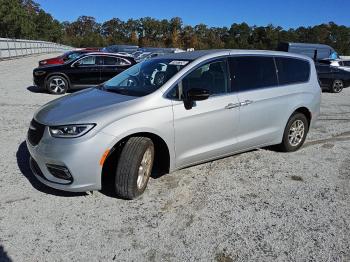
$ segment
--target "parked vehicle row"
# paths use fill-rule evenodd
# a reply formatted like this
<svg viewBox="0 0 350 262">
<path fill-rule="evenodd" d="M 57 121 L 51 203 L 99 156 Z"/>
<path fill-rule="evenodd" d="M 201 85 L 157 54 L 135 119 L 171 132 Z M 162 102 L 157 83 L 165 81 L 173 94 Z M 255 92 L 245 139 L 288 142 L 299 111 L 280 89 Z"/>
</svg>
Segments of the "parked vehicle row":
<svg viewBox="0 0 350 262">
<path fill-rule="evenodd" d="M 127 45 L 113 45 L 101 49 L 95 48 L 87 48 L 68 52 L 59 57 L 43 60 L 39 62 L 40 69 L 34 69 L 34 83 L 39 86 L 46 89 L 53 94 L 63 94 L 69 89 L 73 89 L 82 88 L 101 83 L 116 75 L 128 67 L 127 64 L 133 65 L 134 64 L 171 53 L 183 52 L 183 50 L 175 48 L 157 48 L 149 47 L 141 48 L 137 46 Z M 323 90 L 337 93 L 341 92 L 343 88 L 350 86 L 350 61 L 340 59 L 334 49 L 326 45 L 298 43 L 281 43 L 278 48 L 279 50 L 308 56 L 315 61 L 320 84 Z M 110 56 L 118 56 L 122 57 L 121 62 L 125 59 L 129 61 L 115 66 L 105 64 L 102 59 L 97 59 L 95 64 L 78 66 L 72 67 L 73 62 L 84 54 L 92 53 L 101 52 L 102 55 L 110 54 Z M 55 64 L 63 66 L 52 67 L 46 68 L 46 66 Z"/>
<path fill-rule="evenodd" d="M 327 45 L 316 44 L 298 43 L 280 43 L 278 50 L 293 53 L 304 55 L 314 59 L 320 84 L 322 90 L 329 91 L 335 93 L 339 93 L 346 87 L 350 87 L 350 61 L 346 60 L 341 60 L 335 50 L 331 47 Z"/>
<path fill-rule="evenodd" d="M 343 68 L 342 67 L 338 67 L 331 64 L 332 62 L 328 60 L 323 60 L 316 62 L 316 67 L 319 79 L 320 85 L 323 90 L 326 90 L 335 93 L 339 93 L 344 89 L 342 88 L 349 87 L 350 85 L 350 71 L 343 70 Z"/>
<path fill-rule="evenodd" d="M 70 89 L 80 89 L 97 85 L 110 79 L 136 63 L 132 57 L 128 56 L 123 56 L 119 54 L 96 52 L 91 53 L 86 53 L 75 58 L 70 59 L 66 63 L 62 64 L 40 67 L 33 70 L 33 74 L 34 84 L 39 87 L 46 90 L 52 94 L 63 94 Z"/>
<path fill-rule="evenodd" d="M 83 54 L 91 52 L 99 52 L 119 54 L 120 55 L 134 57 L 135 61 L 140 62 L 158 56 L 170 53 L 184 52 L 184 50 L 177 48 L 159 48 L 147 47 L 141 48 L 137 46 L 127 45 L 114 45 L 102 48 L 86 48 L 74 50 L 67 52 L 60 56 L 52 58 L 39 61 L 39 66 L 42 66 L 56 64 L 62 64 Z"/>
<path fill-rule="evenodd" d="M 59 64 L 63 64 L 68 61 L 74 59 L 83 54 L 93 52 L 97 52 L 100 50 L 96 48 L 83 48 L 85 49 L 75 50 L 69 51 L 60 56 L 43 60 L 39 61 L 39 67 L 42 66 Z"/>
<path fill-rule="evenodd" d="M 104 184 L 111 186 L 117 196 L 128 199 L 136 198 L 144 192 L 152 172 L 163 173 L 260 147 L 276 145 L 283 151 L 290 152 L 298 150 L 304 143 L 308 130 L 312 127 L 320 112 L 320 88 L 313 60 L 304 56 L 281 52 L 263 51 L 211 50 L 169 54 L 136 64 L 100 85 L 50 102 L 35 113 L 28 132 L 27 143 L 31 158 L 30 163 L 32 171 L 41 182 L 56 189 L 76 192 L 81 191 L 100 190 Z M 104 59 L 111 55 L 94 53 L 79 58 L 70 64 L 70 68 L 75 68 L 75 64 L 83 60 Z"/>
</svg>

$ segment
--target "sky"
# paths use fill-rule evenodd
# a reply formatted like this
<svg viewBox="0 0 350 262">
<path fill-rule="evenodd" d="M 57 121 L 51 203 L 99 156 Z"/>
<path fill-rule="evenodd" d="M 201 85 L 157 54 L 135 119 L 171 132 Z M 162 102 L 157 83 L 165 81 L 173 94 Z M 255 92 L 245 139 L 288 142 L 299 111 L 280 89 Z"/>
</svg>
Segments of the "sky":
<svg viewBox="0 0 350 262">
<path fill-rule="evenodd" d="M 311 26 L 332 21 L 339 25 L 343 25 L 350 26 L 350 0 L 177 0 L 175 1 L 163 0 L 66 0 L 36 0 L 44 10 L 60 21 L 75 21 L 79 16 L 86 15 L 95 17 L 98 22 L 103 22 L 115 17 L 125 21 L 130 18 L 135 19 L 148 16 L 153 18 L 162 19 L 168 19 L 176 16 L 181 17 L 185 25 L 195 25 L 201 23 L 216 27 L 229 26 L 233 23 L 238 23 L 245 22 L 251 25 L 263 26 L 270 24 L 282 26 L 284 29 L 295 28 L 301 26 Z"/>
</svg>

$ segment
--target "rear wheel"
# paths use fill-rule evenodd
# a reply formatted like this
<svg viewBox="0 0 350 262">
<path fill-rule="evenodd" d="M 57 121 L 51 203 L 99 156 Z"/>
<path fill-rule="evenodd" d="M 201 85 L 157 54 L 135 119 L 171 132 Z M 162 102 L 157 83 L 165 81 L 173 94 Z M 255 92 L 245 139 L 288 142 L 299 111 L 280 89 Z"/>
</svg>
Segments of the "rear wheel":
<svg viewBox="0 0 350 262">
<path fill-rule="evenodd" d="M 64 77 L 60 76 L 52 76 L 47 80 L 46 87 L 47 91 L 51 94 L 57 94 L 57 95 L 66 93 L 66 90 L 67 92 L 69 86 L 68 82 Z"/>
<path fill-rule="evenodd" d="M 154 145 L 151 139 L 144 137 L 131 137 L 124 146 L 120 155 L 116 171 L 115 180 L 115 191 L 116 195 L 122 198 L 127 199 L 133 199 L 141 195 L 145 190 L 152 171 L 154 159 Z"/>
<path fill-rule="evenodd" d="M 287 152 L 292 152 L 298 150 L 303 144 L 306 138 L 308 132 L 308 128 L 309 126 L 308 121 L 304 114 L 300 113 L 294 113 L 289 119 L 287 124 L 285 128 L 282 142 L 279 146 L 282 151 Z"/>
<path fill-rule="evenodd" d="M 339 93 L 343 90 L 344 86 L 344 84 L 342 80 L 334 80 L 331 88 L 331 92 L 334 93 Z"/>
</svg>

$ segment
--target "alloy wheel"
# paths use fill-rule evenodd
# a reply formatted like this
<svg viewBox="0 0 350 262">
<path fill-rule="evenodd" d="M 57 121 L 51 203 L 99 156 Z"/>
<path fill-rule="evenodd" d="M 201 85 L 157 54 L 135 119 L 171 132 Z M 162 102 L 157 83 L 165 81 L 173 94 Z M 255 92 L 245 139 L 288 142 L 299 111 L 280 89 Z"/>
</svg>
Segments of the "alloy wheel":
<svg viewBox="0 0 350 262">
<path fill-rule="evenodd" d="M 66 85 L 65 81 L 61 78 L 54 78 L 50 81 L 49 86 L 50 90 L 54 93 L 59 93 L 57 94 L 61 93 L 65 91 Z"/>
<path fill-rule="evenodd" d="M 305 127 L 303 121 L 299 120 L 294 121 L 290 127 L 289 133 L 288 136 L 288 140 L 291 146 L 295 146 L 294 147 L 299 145 L 303 139 L 305 131 Z"/>
<path fill-rule="evenodd" d="M 138 189 L 142 189 L 145 185 L 151 173 L 152 165 L 152 152 L 151 148 L 148 148 L 145 152 L 141 161 L 138 171 L 137 185 Z"/>
<path fill-rule="evenodd" d="M 338 93 L 342 91 L 343 87 L 343 82 L 340 80 L 335 80 L 333 84 L 333 91 L 336 93 Z"/>
</svg>

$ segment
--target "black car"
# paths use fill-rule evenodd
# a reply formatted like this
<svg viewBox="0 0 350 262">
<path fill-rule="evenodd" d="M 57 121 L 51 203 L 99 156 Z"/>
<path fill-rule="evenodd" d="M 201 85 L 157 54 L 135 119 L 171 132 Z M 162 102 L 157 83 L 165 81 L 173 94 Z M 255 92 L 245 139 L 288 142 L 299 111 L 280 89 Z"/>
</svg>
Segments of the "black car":
<svg viewBox="0 0 350 262">
<path fill-rule="evenodd" d="M 315 63 L 318 76 L 320 84 L 322 90 L 326 90 L 334 93 L 338 93 L 342 91 L 343 88 L 350 86 L 350 72 L 332 66 L 328 63 L 326 63 L 323 61 L 317 61 L 319 62 Z"/>
<path fill-rule="evenodd" d="M 114 54 L 97 52 L 99 53 L 87 53 L 68 61 L 64 64 L 60 65 L 51 65 L 35 68 L 33 71 L 34 83 L 35 85 L 47 90 L 50 94 L 63 94 L 70 89 L 80 89 L 93 86 L 105 82 L 136 63 L 132 57 Z"/>
</svg>

